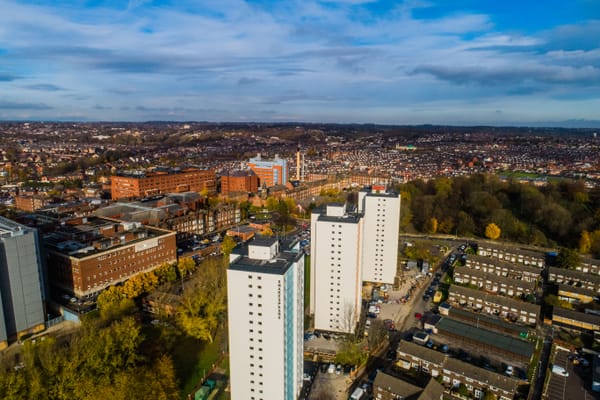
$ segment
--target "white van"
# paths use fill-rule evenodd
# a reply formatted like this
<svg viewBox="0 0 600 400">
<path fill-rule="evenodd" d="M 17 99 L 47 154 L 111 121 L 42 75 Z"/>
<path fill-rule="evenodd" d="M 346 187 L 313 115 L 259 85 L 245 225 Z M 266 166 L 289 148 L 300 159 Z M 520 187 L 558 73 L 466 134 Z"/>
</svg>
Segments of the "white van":
<svg viewBox="0 0 600 400">
<path fill-rule="evenodd" d="M 363 396 L 365 393 L 364 389 L 360 388 L 356 388 L 351 395 L 350 394 L 349 400 L 361 400 Z"/>
<path fill-rule="evenodd" d="M 553 365 L 552 368 L 552 373 L 553 373 L 566 377 L 570 376 L 569 375 L 568 371 L 566 371 L 566 369 L 558 365 Z"/>
</svg>

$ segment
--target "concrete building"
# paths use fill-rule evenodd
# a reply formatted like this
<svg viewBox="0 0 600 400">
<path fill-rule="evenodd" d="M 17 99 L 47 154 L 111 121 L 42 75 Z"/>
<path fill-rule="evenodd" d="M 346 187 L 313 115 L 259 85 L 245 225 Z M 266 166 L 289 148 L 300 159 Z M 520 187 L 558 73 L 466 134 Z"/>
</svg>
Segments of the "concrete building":
<svg viewBox="0 0 600 400">
<path fill-rule="evenodd" d="M 228 314 L 230 330 L 229 341 L 231 399 L 245 399 L 255 400 L 268 399 L 296 400 L 302 387 L 303 365 L 303 306 L 304 254 L 298 251 L 281 251 L 280 242 L 273 238 L 258 237 L 249 243 L 244 254 L 230 254 L 231 262 L 227 272 L 228 296 Z"/>
<path fill-rule="evenodd" d="M 153 196 L 168 193 L 177 193 L 190 191 L 201 192 L 205 190 L 213 194 L 216 190 L 216 176 L 214 170 L 205 170 L 193 167 L 183 169 L 177 168 L 156 168 L 150 171 L 120 172 L 111 177 L 111 195 L 113 200 L 140 198 Z"/>
<path fill-rule="evenodd" d="M 374 185 L 370 188 L 361 190 L 358 194 L 358 212 L 364 214 L 363 220 L 362 281 L 393 284 L 397 270 L 398 238 L 400 215 L 400 195 L 395 193 L 387 192 L 384 185 Z"/>
<path fill-rule="evenodd" d="M 250 193 L 254 193 L 258 192 L 259 178 L 253 170 L 239 170 L 229 172 L 221 176 L 221 194 L 225 196 L 231 193 L 241 192 Z"/>
<path fill-rule="evenodd" d="M 263 159 L 259 153 L 256 157 L 249 159 L 248 166 L 258 177 L 258 182 L 260 187 L 268 188 L 277 185 L 285 185 L 289 179 L 288 165 L 287 160 L 279 158 L 277 154 L 274 159 L 270 160 Z"/>
<path fill-rule="evenodd" d="M 165 263 L 173 263 L 177 261 L 175 232 L 154 228 L 133 222 L 128 222 L 96 217 L 83 217 L 63 221 L 43 236 L 47 256 L 48 274 L 51 285 L 67 293 L 80 298 L 92 297 L 108 286 L 124 281 L 137 274 L 151 270 Z"/>
<path fill-rule="evenodd" d="M 0 305 L 0 350 L 6 347 L 10 341 L 15 340 L 24 334 L 38 332 L 45 329 L 45 310 L 44 303 L 46 296 L 46 288 L 41 251 L 37 230 L 29 228 L 0 216 Z"/>
<path fill-rule="evenodd" d="M 345 204 L 328 204 L 325 210 L 315 211 L 311 214 L 311 248 L 310 313 L 314 315 L 314 328 L 320 330 L 353 333 L 360 317 L 362 297 L 362 250 L 363 220 L 360 214 L 348 212 Z"/>
</svg>

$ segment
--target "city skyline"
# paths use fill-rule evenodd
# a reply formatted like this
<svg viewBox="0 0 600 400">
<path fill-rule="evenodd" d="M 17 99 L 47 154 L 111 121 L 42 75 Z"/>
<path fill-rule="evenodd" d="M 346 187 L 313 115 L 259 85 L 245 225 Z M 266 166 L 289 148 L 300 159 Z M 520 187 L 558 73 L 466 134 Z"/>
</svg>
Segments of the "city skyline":
<svg viewBox="0 0 600 400">
<path fill-rule="evenodd" d="M 408 1 L 333 0 L 276 2 L 263 0 L 251 1 L 188 2 L 152 1 L 4 1 L 0 27 L 0 120 L 144 121 L 148 120 L 203 121 L 335 122 L 339 123 L 600 126 L 600 67 L 600 43 L 600 4 L 591 0 L 536 2 L 479 2 Z"/>
</svg>

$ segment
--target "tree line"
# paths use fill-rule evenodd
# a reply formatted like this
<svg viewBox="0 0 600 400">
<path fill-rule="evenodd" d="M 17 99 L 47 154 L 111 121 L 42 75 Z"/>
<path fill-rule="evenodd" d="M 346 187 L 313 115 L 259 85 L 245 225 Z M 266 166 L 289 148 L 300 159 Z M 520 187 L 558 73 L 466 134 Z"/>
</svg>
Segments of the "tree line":
<svg viewBox="0 0 600 400">
<path fill-rule="evenodd" d="M 513 180 L 502 181 L 497 175 L 477 174 L 466 177 L 441 177 L 427 181 L 419 180 L 409 182 L 395 187 L 401 194 L 401 231 L 406 232 L 437 233 L 478 237 L 491 236 L 504 240 L 545 247 L 566 246 L 600 258 L 600 188 L 587 189 L 583 181 L 563 180 L 538 187 Z M 490 230 L 490 224 L 496 225 Z"/>
</svg>

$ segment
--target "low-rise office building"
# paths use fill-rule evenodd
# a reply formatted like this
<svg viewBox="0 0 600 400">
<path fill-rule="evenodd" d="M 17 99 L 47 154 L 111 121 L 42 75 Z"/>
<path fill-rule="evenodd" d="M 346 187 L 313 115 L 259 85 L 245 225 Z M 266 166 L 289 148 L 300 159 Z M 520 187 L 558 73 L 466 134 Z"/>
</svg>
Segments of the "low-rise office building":
<svg viewBox="0 0 600 400">
<path fill-rule="evenodd" d="M 469 288 L 456 285 L 451 285 L 449 292 L 448 302 L 453 305 L 457 305 L 495 315 L 532 326 L 536 325 L 540 314 L 540 306 L 522 301 L 515 300 L 507 297 L 495 295 Z"/>
<path fill-rule="evenodd" d="M 72 218 L 59 224 L 51 231 L 44 234 L 43 239 L 47 254 L 48 276 L 51 285 L 79 298 L 93 297 L 108 286 L 124 281 L 137 274 L 149 271 L 165 263 L 173 263 L 177 262 L 175 232 L 146 226 L 139 223 L 127 222 L 97 217 Z"/>
</svg>

